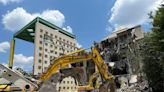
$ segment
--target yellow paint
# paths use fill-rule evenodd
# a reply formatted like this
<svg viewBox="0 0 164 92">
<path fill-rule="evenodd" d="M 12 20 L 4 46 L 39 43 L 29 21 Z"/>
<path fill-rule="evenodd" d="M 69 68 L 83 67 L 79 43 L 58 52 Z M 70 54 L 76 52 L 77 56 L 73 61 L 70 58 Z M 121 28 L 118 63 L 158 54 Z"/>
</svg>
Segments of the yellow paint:
<svg viewBox="0 0 164 92">
<path fill-rule="evenodd" d="M 14 52 L 15 46 L 15 39 L 13 38 L 11 42 L 10 52 L 9 63 L 8 67 L 12 69 L 13 65 Z"/>
</svg>

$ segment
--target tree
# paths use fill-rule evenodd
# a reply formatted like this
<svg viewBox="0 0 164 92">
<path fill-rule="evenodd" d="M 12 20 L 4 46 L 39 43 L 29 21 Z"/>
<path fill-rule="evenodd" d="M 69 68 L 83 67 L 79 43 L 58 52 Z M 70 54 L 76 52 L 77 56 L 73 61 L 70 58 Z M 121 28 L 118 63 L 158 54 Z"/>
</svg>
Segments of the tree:
<svg viewBox="0 0 164 92">
<path fill-rule="evenodd" d="M 153 27 L 152 32 L 150 32 L 146 33 L 144 39 L 143 38 L 142 53 L 144 66 L 143 67 L 145 73 L 147 77 L 149 82 L 149 86 L 153 89 L 153 92 L 164 92 L 164 6 L 162 5 L 156 13 L 156 15 L 152 17 L 153 21 L 152 23 Z"/>
</svg>

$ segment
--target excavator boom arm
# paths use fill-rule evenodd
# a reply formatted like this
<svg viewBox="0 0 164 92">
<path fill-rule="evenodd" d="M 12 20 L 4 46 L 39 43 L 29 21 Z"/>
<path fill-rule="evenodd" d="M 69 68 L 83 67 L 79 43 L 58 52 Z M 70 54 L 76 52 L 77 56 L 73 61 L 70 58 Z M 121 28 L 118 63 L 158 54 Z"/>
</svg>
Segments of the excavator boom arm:
<svg viewBox="0 0 164 92">
<path fill-rule="evenodd" d="M 89 55 L 85 55 L 75 56 L 64 56 L 60 58 L 59 58 L 53 62 L 53 64 L 48 68 L 46 72 L 41 75 L 40 80 L 44 81 L 44 80 L 48 79 L 51 75 L 57 72 L 59 71 L 57 70 L 61 70 L 59 69 L 63 68 L 68 65 L 74 63 L 85 61 L 92 59 L 92 55 L 90 53 Z"/>
<path fill-rule="evenodd" d="M 88 54 L 89 53 L 85 53 L 85 50 L 81 50 L 74 52 L 70 54 L 68 54 L 55 60 L 54 61 L 52 65 L 48 68 L 46 72 L 41 75 L 40 80 L 43 81 L 47 80 L 51 75 L 57 72 L 62 68 L 63 68 L 68 65 L 73 63 L 82 62 L 86 61 L 91 60 L 94 62 L 97 67 L 98 71 L 105 80 L 108 81 L 113 79 L 113 76 L 111 75 L 109 75 L 108 71 L 108 67 L 103 60 L 97 49 L 93 47 L 92 49 L 91 47 L 91 50 L 92 52 Z M 94 88 L 90 86 L 92 86 L 92 77 L 89 82 L 89 84 L 90 85 L 81 87 L 81 89 L 90 89 Z M 84 54 L 79 54 L 82 52 Z"/>
</svg>

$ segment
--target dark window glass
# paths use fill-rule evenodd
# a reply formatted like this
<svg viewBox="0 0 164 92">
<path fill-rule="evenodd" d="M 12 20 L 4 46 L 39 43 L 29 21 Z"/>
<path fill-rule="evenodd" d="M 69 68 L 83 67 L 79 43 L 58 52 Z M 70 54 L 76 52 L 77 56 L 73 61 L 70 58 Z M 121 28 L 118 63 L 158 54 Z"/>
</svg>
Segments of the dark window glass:
<svg viewBox="0 0 164 92">
<path fill-rule="evenodd" d="M 38 69 L 41 69 L 41 66 L 38 66 Z"/>
<path fill-rule="evenodd" d="M 39 63 L 41 63 L 41 60 L 39 58 Z"/>
<path fill-rule="evenodd" d="M 39 47 L 39 50 L 42 50 L 42 47 Z"/>
<path fill-rule="evenodd" d="M 41 30 L 40 28 L 40 32 L 43 32 L 42 28 Z"/>
<path fill-rule="evenodd" d="M 40 38 L 42 38 L 42 35 L 40 35 Z"/>
</svg>

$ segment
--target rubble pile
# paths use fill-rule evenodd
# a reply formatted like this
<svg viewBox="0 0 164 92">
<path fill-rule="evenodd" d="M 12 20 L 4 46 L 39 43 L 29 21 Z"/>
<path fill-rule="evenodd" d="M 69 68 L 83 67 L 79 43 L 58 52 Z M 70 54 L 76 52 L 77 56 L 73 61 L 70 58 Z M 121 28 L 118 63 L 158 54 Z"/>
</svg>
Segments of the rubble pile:
<svg viewBox="0 0 164 92">
<path fill-rule="evenodd" d="M 146 81 L 145 82 L 137 83 L 135 83 L 129 86 L 125 86 L 117 90 L 117 92 L 150 92 L 148 89 L 148 85 Z"/>
<path fill-rule="evenodd" d="M 130 83 L 128 81 L 125 81 L 125 79 L 120 81 L 124 81 L 124 82 L 122 82 L 121 87 L 117 89 L 117 92 L 152 92 L 149 90 L 148 82 L 145 79 L 142 78 L 142 79 L 140 79 L 136 81 L 134 83 Z M 127 80 L 128 80 L 128 79 Z"/>
</svg>

